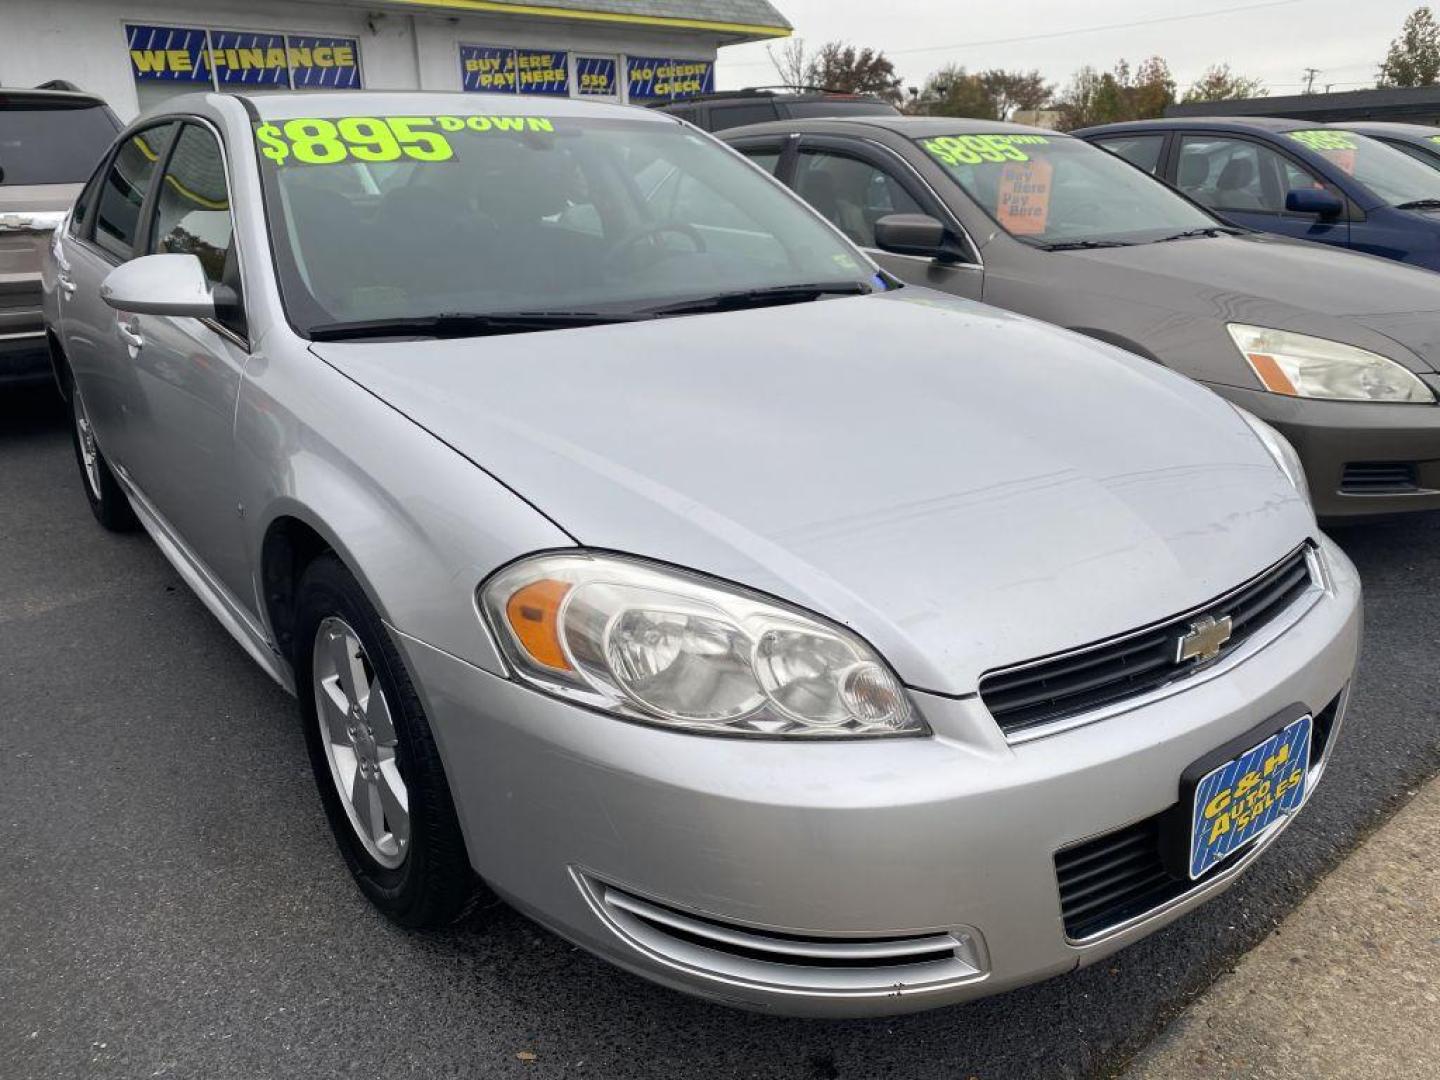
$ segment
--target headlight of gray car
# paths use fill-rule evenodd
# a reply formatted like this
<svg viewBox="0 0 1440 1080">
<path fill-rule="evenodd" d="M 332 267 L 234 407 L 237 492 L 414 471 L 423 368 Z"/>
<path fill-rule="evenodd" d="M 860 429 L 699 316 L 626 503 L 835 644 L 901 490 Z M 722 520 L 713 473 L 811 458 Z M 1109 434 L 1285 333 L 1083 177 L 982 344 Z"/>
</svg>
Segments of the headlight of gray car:
<svg viewBox="0 0 1440 1080">
<path fill-rule="evenodd" d="M 1234 323 L 1226 325 L 1231 337 L 1266 389 L 1274 393 L 1305 398 L 1376 402 L 1434 403 L 1435 395 L 1415 374 L 1388 357 L 1351 345 L 1287 331 Z"/>
<path fill-rule="evenodd" d="M 520 679 L 545 692 L 621 716 L 705 733 L 786 736 L 867 736 L 923 733 L 927 730 L 889 666 L 854 634 L 795 609 L 704 577 L 625 558 L 596 554 L 566 553 L 532 556 L 501 571 L 480 587 L 479 602 L 504 654 Z"/>
<path fill-rule="evenodd" d="M 1301 459 L 1289 441 L 1276 429 L 1238 406 L 1232 406 L 1251 429 L 1306 502 L 1310 503 L 1308 484 Z"/>
</svg>

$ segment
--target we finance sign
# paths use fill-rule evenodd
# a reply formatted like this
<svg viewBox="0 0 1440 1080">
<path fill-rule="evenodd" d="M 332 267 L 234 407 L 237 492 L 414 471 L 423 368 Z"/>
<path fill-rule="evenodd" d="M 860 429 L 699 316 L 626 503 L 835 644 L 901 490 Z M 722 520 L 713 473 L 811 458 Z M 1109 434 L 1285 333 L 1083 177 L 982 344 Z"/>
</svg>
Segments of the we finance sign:
<svg viewBox="0 0 1440 1080">
<path fill-rule="evenodd" d="M 133 24 L 125 26 L 133 76 L 139 81 L 165 81 L 223 85 L 241 84 L 262 87 L 327 88 L 362 88 L 358 42 L 353 38 Z"/>
</svg>

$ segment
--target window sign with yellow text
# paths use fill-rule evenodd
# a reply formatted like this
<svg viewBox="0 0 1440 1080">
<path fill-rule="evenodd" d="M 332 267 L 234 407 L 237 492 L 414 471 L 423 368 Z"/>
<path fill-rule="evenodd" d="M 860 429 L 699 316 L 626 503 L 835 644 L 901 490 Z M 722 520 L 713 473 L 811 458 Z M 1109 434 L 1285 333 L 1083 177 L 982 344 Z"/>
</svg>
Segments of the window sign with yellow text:
<svg viewBox="0 0 1440 1080">
<path fill-rule="evenodd" d="M 309 89 L 353 89 L 362 87 L 358 42 L 352 38 L 144 25 L 125 26 L 133 76 L 139 82 L 165 81 L 202 83 L 214 86 L 246 85 L 259 87 Z"/>
</svg>

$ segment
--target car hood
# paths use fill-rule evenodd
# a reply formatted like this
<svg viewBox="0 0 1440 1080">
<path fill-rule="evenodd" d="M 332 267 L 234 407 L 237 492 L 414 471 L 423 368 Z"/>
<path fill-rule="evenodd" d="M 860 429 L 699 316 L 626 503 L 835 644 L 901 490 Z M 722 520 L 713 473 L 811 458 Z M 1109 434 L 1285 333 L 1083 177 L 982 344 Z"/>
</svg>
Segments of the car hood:
<svg viewBox="0 0 1440 1080">
<path fill-rule="evenodd" d="M 1062 253 L 1067 279 L 1091 294 L 1099 292 L 1169 310 L 1306 333 L 1378 350 L 1420 372 L 1437 370 L 1440 351 L 1440 274 L 1385 259 L 1267 234 L 1244 234 Z M 1389 349 L 1381 336 L 1406 347 Z"/>
<path fill-rule="evenodd" d="M 891 294 L 628 324 L 464 340 L 315 344 L 316 354 L 495 476 L 585 545 L 646 556 L 726 578 L 795 602 L 850 626 L 873 643 L 910 685 L 951 695 L 973 692 L 981 672 L 1133 629 L 1205 602 L 1282 558 L 1314 528 L 1308 509 L 1236 412 L 1209 391 L 1103 344 L 979 305 L 909 287 Z"/>
</svg>

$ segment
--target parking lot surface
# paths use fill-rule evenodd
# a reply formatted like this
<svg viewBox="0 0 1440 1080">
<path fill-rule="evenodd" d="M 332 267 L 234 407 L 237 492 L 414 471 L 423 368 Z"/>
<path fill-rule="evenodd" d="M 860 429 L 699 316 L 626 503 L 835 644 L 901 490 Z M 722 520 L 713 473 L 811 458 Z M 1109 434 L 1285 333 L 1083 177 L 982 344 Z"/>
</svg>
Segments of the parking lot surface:
<svg viewBox="0 0 1440 1080">
<path fill-rule="evenodd" d="M 5 850 L 0 885 L 0 1076 L 11 1077 L 447 1077 L 518 1076 L 820 1078 L 1093 1076 L 1111 1072 L 1194 994 L 1268 933 L 1314 882 L 1383 817 L 1394 799 L 1440 767 L 1440 517 L 1349 528 L 1336 536 L 1360 567 L 1367 590 L 1367 639 L 1351 711 L 1337 756 L 1307 812 L 1236 888 L 1163 932 L 1087 971 L 978 1003 L 894 1020 L 836 1023 L 754 1016 L 687 999 L 604 965 L 496 903 L 446 933 L 410 934 L 387 925 L 350 882 L 323 819 L 293 705 L 213 620 L 144 535 L 113 537 L 93 523 L 80 490 L 63 408 L 48 391 L 0 398 L 0 815 Z"/>
</svg>

